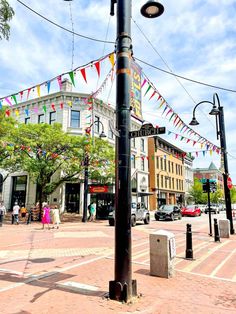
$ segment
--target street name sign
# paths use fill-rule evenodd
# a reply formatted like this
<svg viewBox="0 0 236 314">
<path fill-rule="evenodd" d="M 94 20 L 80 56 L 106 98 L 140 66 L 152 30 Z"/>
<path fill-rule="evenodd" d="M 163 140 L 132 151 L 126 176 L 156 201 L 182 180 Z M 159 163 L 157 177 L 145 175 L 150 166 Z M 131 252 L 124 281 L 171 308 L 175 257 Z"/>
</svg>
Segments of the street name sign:
<svg viewBox="0 0 236 314">
<path fill-rule="evenodd" d="M 158 135 L 159 134 L 165 134 L 166 130 L 166 128 L 164 127 L 160 127 L 154 128 L 152 124 L 146 124 L 142 126 L 140 130 L 134 131 L 132 131 L 128 134 L 130 134 L 130 138 L 142 137 Z"/>
</svg>

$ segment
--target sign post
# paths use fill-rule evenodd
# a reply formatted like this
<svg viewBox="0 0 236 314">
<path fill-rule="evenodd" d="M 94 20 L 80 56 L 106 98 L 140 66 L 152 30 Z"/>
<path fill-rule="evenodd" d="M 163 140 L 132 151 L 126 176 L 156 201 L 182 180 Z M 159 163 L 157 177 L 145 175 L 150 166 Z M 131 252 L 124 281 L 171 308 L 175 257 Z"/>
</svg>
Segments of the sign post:
<svg viewBox="0 0 236 314">
<path fill-rule="evenodd" d="M 165 134 L 166 130 L 166 128 L 164 127 L 160 127 L 154 128 L 152 124 L 150 123 L 142 125 L 141 129 L 136 131 L 132 131 L 128 134 L 130 134 L 130 138 L 143 137 L 148 136 L 152 136 L 160 134 Z"/>
</svg>

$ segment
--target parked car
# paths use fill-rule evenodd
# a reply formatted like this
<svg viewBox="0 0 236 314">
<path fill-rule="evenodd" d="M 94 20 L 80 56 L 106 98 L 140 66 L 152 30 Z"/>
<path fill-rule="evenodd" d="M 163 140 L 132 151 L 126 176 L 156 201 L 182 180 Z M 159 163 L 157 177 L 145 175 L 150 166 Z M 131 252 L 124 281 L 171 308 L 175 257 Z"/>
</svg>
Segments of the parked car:
<svg viewBox="0 0 236 314">
<path fill-rule="evenodd" d="M 192 216 L 196 217 L 197 216 L 201 216 L 201 209 L 196 205 L 187 205 L 187 206 L 182 208 L 181 211 L 182 216 Z"/>
<path fill-rule="evenodd" d="M 215 214 L 219 214 L 220 210 L 219 205 L 217 204 L 211 204 L 210 207 L 211 208 L 211 212 Z M 205 212 L 206 214 L 210 212 L 209 211 L 208 204 L 205 209 Z"/>
<path fill-rule="evenodd" d="M 205 204 L 197 204 L 196 206 L 200 208 L 202 214 L 203 213 L 205 212 L 205 209 L 207 205 Z"/>
<path fill-rule="evenodd" d="M 170 220 L 174 221 L 174 219 L 178 219 L 180 220 L 182 218 L 181 211 L 180 207 L 177 205 L 161 205 L 159 209 L 155 211 L 155 213 L 154 215 L 156 220 Z"/>
<path fill-rule="evenodd" d="M 132 227 L 136 225 L 136 222 L 141 221 L 145 223 L 143 224 L 149 224 L 150 222 L 150 215 L 149 211 L 146 207 L 144 203 L 133 203 L 135 202 L 131 203 L 131 223 Z M 108 218 L 110 227 L 115 225 L 115 210 L 112 210 L 114 211 L 110 212 Z"/>
</svg>

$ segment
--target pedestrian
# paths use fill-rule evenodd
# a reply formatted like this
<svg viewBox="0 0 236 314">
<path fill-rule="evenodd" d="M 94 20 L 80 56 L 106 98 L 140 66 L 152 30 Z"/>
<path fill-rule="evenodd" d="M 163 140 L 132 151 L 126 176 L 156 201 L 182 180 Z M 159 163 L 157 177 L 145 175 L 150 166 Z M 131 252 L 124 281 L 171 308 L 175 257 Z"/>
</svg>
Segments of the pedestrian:
<svg viewBox="0 0 236 314">
<path fill-rule="evenodd" d="M 28 213 L 27 220 L 27 224 L 30 224 L 32 220 L 32 217 L 33 209 L 31 206 L 30 209 L 29 208 L 27 215 Z"/>
<path fill-rule="evenodd" d="M 4 215 L 6 214 L 6 209 L 3 203 L 4 202 L 0 202 L 0 227 L 2 227 Z"/>
<path fill-rule="evenodd" d="M 20 209 L 21 217 L 23 222 L 26 222 L 26 218 L 27 210 L 24 204 L 23 204 L 21 208 Z"/>
<path fill-rule="evenodd" d="M 16 201 L 13 207 L 12 218 L 12 224 L 16 223 L 18 226 L 19 222 L 19 215 L 20 207 Z"/>
<path fill-rule="evenodd" d="M 48 225 L 48 229 L 50 229 L 50 225 L 49 227 L 50 221 L 50 208 L 47 203 L 43 203 L 43 209 L 42 224 L 43 225 L 42 229 L 44 229 L 44 225 L 46 224 Z"/>
<path fill-rule="evenodd" d="M 94 202 L 93 201 L 90 205 L 89 215 L 90 213 L 88 221 L 89 220 L 90 221 L 94 221 L 95 217 L 96 207 L 96 203 Z"/>
<path fill-rule="evenodd" d="M 53 228 L 57 227 L 55 228 L 59 229 L 60 219 L 60 214 L 59 209 L 57 205 L 56 204 L 52 210 L 52 216 Z"/>
</svg>

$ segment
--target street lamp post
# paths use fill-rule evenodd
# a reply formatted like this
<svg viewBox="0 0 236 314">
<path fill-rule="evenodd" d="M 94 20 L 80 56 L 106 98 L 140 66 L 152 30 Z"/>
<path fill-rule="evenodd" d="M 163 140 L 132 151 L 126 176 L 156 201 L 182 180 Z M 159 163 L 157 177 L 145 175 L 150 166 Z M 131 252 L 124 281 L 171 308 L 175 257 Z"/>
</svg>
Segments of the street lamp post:
<svg viewBox="0 0 236 314">
<path fill-rule="evenodd" d="M 87 201 L 88 195 L 88 185 L 89 171 L 88 166 L 89 168 L 89 158 L 88 153 L 89 152 L 85 151 L 84 162 L 84 190 L 83 207 L 83 211 L 82 222 L 87 222 L 87 209 L 88 205 Z M 104 132 L 104 127 L 103 123 L 99 120 L 97 120 L 93 122 L 87 130 L 89 130 L 89 134 L 92 126 L 96 123 L 100 123 L 102 126 L 102 131 L 100 135 L 98 136 L 101 138 L 105 138 L 106 136 Z"/>
<path fill-rule="evenodd" d="M 217 140 L 220 135 L 220 139 L 221 153 L 223 155 L 224 165 L 223 181 L 224 183 L 224 190 L 226 209 L 226 216 L 230 223 L 230 233 L 234 235 L 234 230 L 232 214 L 231 201 L 230 191 L 228 187 L 227 182 L 229 175 L 228 167 L 227 150 L 226 143 L 225 128 L 224 115 L 223 106 L 221 106 L 218 94 L 214 92 L 213 96 L 213 100 L 212 102 L 208 101 L 202 101 L 200 102 L 194 107 L 192 120 L 189 124 L 194 126 L 199 124 L 197 120 L 196 121 L 195 113 L 196 109 L 200 104 L 204 103 L 208 103 L 212 105 L 213 106 L 211 112 L 208 114 L 217 116 L 216 117 L 216 126 Z"/>
<path fill-rule="evenodd" d="M 130 66 L 132 55 L 131 24 L 131 0 L 111 0 L 111 15 L 114 15 L 114 4 L 117 3 L 117 30 L 116 53 L 116 64 L 117 69 L 116 76 L 116 127 L 119 132 L 119 137 L 116 138 L 116 183 L 115 206 L 116 211 L 115 236 L 115 280 L 109 282 L 109 297 L 115 300 L 128 302 L 133 297 L 137 295 L 136 280 L 132 280 L 131 257 L 131 192 L 130 139 L 130 115 L 131 109 L 130 104 L 131 82 L 131 66 Z M 141 11 L 142 14 L 147 13 L 149 17 L 156 17 L 162 14 L 164 9 L 162 5 L 155 1 L 148 1 Z"/>
</svg>

